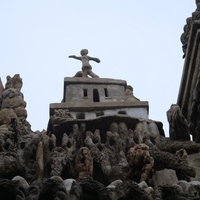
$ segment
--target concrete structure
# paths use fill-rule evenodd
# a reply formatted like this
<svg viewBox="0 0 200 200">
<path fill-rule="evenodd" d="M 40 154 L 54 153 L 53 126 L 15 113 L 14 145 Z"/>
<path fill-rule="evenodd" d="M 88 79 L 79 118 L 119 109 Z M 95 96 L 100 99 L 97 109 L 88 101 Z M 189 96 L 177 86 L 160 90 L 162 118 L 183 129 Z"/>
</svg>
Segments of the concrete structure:
<svg viewBox="0 0 200 200">
<path fill-rule="evenodd" d="M 125 101 L 125 92 L 127 84 L 126 81 L 122 80 L 103 78 L 82 78 L 75 77 L 71 78 L 67 76 L 64 80 L 64 90 L 63 99 L 62 103 L 56 103 L 50 104 L 50 116 L 54 115 L 54 109 L 68 109 L 74 119 L 93 119 L 100 116 L 109 115 L 113 115 L 120 114 L 132 116 L 132 117 L 148 119 L 148 101 L 139 101 L 135 102 Z"/>
</svg>

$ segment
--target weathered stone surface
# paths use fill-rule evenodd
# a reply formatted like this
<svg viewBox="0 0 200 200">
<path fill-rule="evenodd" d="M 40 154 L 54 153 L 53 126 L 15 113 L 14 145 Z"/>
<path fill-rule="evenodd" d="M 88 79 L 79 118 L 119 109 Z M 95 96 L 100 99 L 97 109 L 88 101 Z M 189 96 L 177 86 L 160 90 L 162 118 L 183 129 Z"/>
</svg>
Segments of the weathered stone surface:
<svg viewBox="0 0 200 200">
<path fill-rule="evenodd" d="M 11 98 L 4 98 L 2 104 L 2 108 L 15 108 L 23 106 L 24 104 L 23 98 L 20 96 L 15 96 Z"/>
<path fill-rule="evenodd" d="M 10 124 L 14 121 L 13 120 L 17 118 L 17 116 L 13 109 L 9 108 L 4 108 L 0 110 L 0 125 L 6 124 Z"/>
<path fill-rule="evenodd" d="M 141 182 L 144 181 L 148 181 L 151 176 L 153 169 L 154 165 L 154 161 L 153 157 L 151 157 L 149 152 L 149 148 L 147 145 L 143 144 L 138 144 L 131 148 L 130 148 L 128 152 L 127 153 L 127 158 L 129 165 L 130 169 L 131 167 L 131 171 L 130 173 L 132 177 L 130 178 L 133 180 Z"/>
<path fill-rule="evenodd" d="M 186 119 L 182 114 L 179 106 L 175 104 L 172 104 L 170 108 L 167 112 L 167 117 L 169 124 L 169 134 L 171 139 L 174 140 L 190 140 L 188 125 L 188 123 Z"/>
<path fill-rule="evenodd" d="M 169 169 L 162 169 L 164 170 L 156 171 L 154 172 L 152 177 L 150 181 L 151 185 L 156 186 L 161 186 L 172 185 L 179 180 L 177 179 L 179 178 L 177 178 L 175 170 Z"/>
<path fill-rule="evenodd" d="M 14 109 L 14 111 L 18 118 L 19 117 L 23 117 L 27 118 L 27 112 L 25 108 L 23 107 L 18 107 Z"/>
<path fill-rule="evenodd" d="M 176 151 L 181 149 L 185 149 L 188 154 L 192 154 L 195 153 L 200 152 L 200 144 L 197 143 L 192 141 L 182 141 L 174 140 L 170 140 L 170 138 L 161 137 L 160 141 L 161 142 L 156 145 L 158 146 L 160 150 L 165 151 L 172 153 L 176 153 Z"/>
<path fill-rule="evenodd" d="M 167 168 L 167 169 L 171 169 L 175 170 L 178 177 L 180 179 L 188 180 L 188 177 L 195 177 L 196 175 L 195 169 L 191 166 L 189 166 L 187 160 L 175 154 L 170 154 L 172 153 L 160 151 L 157 147 L 154 147 L 150 149 L 150 155 L 154 158 L 154 162 L 155 170 L 159 170 Z"/>
<path fill-rule="evenodd" d="M 9 151 L 10 152 L 1 152 L 0 155 L 0 177 L 11 178 L 17 175 L 21 175 L 24 176 L 25 174 L 25 170 L 19 161 L 19 157 L 18 157 L 17 153 Z"/>
<path fill-rule="evenodd" d="M 133 95 L 133 90 L 132 86 L 128 85 L 126 88 L 125 95 L 125 101 L 126 101 L 136 102 L 141 101 Z"/>
<path fill-rule="evenodd" d="M 196 174 L 195 178 L 191 178 L 191 180 L 196 180 L 200 181 L 200 153 L 196 153 L 194 154 L 188 155 L 187 158 L 188 164 L 189 162 L 191 166 L 193 166 L 194 170 L 195 168 Z"/>
</svg>

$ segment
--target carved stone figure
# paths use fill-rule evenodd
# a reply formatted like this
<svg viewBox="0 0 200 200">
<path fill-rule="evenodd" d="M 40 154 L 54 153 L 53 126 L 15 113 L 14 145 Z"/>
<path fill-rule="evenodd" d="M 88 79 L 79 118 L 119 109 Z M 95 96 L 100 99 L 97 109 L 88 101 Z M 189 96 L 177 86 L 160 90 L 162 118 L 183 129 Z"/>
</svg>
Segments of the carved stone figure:
<svg viewBox="0 0 200 200">
<path fill-rule="evenodd" d="M 150 148 L 150 155 L 153 157 L 154 161 L 154 168 L 155 170 L 168 169 L 172 169 L 176 171 L 179 175 L 181 173 L 183 179 L 183 175 L 186 179 L 189 177 L 194 177 L 196 176 L 196 172 L 194 168 L 188 165 L 188 164 L 187 160 L 179 156 L 168 152 L 161 151 L 156 147 L 154 146 Z"/>
<path fill-rule="evenodd" d="M 94 61 L 98 63 L 100 63 L 100 60 L 97 58 L 91 57 L 86 54 L 88 54 L 88 50 L 86 49 L 82 49 L 80 53 L 81 55 L 82 56 L 78 56 L 72 55 L 68 57 L 71 58 L 72 58 L 82 61 L 82 72 L 79 71 L 75 76 L 76 77 L 88 77 L 88 75 L 94 78 L 98 78 L 98 76 L 93 72 L 92 71 L 92 67 L 89 63 L 90 60 Z"/>
<path fill-rule="evenodd" d="M 180 108 L 177 104 L 172 104 L 170 108 L 167 112 L 167 117 L 169 124 L 169 134 L 171 139 L 174 140 L 190 140 L 190 138 L 189 133 L 187 120 L 185 118 L 182 114 Z"/>
<path fill-rule="evenodd" d="M 14 88 L 20 91 L 23 85 L 22 79 L 19 74 L 15 74 L 12 79 L 12 83 Z"/>
<path fill-rule="evenodd" d="M 129 165 L 129 166 L 131 169 L 130 173 L 129 174 L 130 178 L 131 178 L 135 181 L 139 182 L 144 181 L 148 181 L 151 175 L 153 168 L 154 164 L 154 160 L 151 156 L 149 152 L 149 147 L 145 144 L 138 144 L 131 148 L 130 148 L 128 152 L 127 153 L 127 158 Z"/>
<path fill-rule="evenodd" d="M 125 101 L 135 102 L 139 102 L 140 100 L 133 95 L 133 90 L 132 86 L 128 85 L 127 86 L 125 92 Z"/>
<path fill-rule="evenodd" d="M 2 90 L 1 96 L 0 121 L 0 199 L 3 200 L 41 200 L 45 199 L 52 200 L 78 200 L 82 199 L 117 200 L 133 199 L 154 200 L 183 199 L 183 193 L 187 192 L 187 199 L 199 199 L 200 183 L 193 184 L 189 182 L 191 178 L 196 176 L 195 167 L 191 167 L 186 159 L 188 152 L 188 158 L 191 153 L 199 152 L 200 144 L 190 141 L 175 141 L 160 135 L 160 123 L 150 120 L 118 115 L 112 116 L 103 116 L 93 120 L 83 119 L 73 119 L 71 113 L 66 109 L 57 109 L 51 117 L 48 127 L 50 131 L 45 131 L 47 130 L 32 132 L 30 123 L 26 120 L 27 114 L 25 110 L 26 103 L 21 92 L 22 81 L 17 73 L 13 78 L 9 77 L 6 88 Z M 165 168 L 172 169 L 175 176 L 184 181 L 165 187 L 162 186 L 154 187 L 150 179 L 153 174 Z M 176 113 L 171 115 L 175 118 L 180 115 Z M 181 122 L 178 126 L 182 126 Z"/>
</svg>

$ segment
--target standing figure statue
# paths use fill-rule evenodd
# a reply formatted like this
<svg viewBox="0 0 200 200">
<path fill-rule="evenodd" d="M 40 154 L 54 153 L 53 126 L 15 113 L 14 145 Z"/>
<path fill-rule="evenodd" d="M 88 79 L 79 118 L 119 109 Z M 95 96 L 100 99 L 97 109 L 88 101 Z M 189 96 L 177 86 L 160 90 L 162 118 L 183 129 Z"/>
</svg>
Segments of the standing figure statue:
<svg viewBox="0 0 200 200">
<path fill-rule="evenodd" d="M 88 50 L 86 49 L 82 49 L 80 52 L 81 56 L 77 56 L 73 55 L 69 56 L 69 58 L 72 58 L 82 61 L 82 71 L 77 72 L 75 76 L 76 77 L 88 77 L 88 75 L 89 75 L 94 78 L 98 78 L 100 77 L 96 75 L 96 74 L 92 72 L 92 67 L 89 63 L 90 60 L 92 60 L 98 63 L 100 63 L 100 59 L 88 56 L 87 53 L 88 55 Z"/>
</svg>

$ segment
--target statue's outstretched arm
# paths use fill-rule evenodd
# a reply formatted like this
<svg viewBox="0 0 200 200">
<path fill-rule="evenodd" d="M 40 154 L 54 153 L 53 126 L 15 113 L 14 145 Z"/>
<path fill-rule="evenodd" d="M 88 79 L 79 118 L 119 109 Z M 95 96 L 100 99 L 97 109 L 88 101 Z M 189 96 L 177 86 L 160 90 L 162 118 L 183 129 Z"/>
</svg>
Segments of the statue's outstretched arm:
<svg viewBox="0 0 200 200">
<path fill-rule="evenodd" d="M 74 55 L 70 55 L 69 58 L 73 58 L 78 60 L 82 60 L 81 57 L 76 56 Z"/>
<path fill-rule="evenodd" d="M 88 56 L 89 60 L 92 60 L 98 63 L 100 63 L 100 59 L 93 57 Z"/>
</svg>

